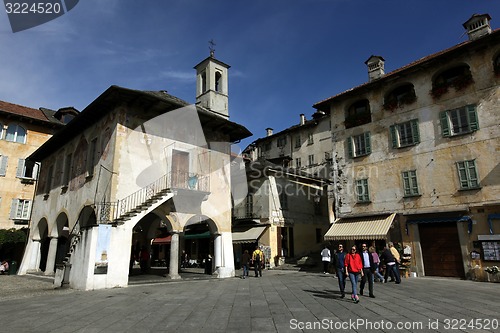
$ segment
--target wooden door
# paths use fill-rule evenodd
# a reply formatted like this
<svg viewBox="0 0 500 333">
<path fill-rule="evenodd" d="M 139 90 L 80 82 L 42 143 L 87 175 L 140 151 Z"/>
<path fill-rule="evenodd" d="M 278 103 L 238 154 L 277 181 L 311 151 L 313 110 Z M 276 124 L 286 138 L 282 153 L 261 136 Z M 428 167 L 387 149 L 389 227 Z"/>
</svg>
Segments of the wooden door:
<svg viewBox="0 0 500 333">
<path fill-rule="evenodd" d="M 464 278 L 465 276 L 463 262 L 458 234 L 457 224 L 454 222 L 450 223 L 434 223 L 420 224 L 419 229 L 425 273 L 426 276 L 457 277 Z"/>
<path fill-rule="evenodd" d="M 176 150 L 172 150 L 172 169 L 171 167 L 172 187 L 174 188 L 187 188 L 187 183 L 189 172 L 189 153 Z"/>
</svg>

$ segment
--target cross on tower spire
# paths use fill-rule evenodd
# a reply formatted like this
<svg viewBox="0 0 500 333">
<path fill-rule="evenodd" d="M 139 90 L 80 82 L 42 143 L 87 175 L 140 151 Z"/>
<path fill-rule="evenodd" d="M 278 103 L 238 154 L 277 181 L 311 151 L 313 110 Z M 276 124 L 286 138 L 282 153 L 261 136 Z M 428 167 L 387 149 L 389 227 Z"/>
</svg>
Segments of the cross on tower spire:
<svg viewBox="0 0 500 333">
<path fill-rule="evenodd" d="M 214 57 L 215 49 L 216 44 L 215 43 L 213 39 L 212 38 L 209 42 L 210 57 Z"/>
</svg>

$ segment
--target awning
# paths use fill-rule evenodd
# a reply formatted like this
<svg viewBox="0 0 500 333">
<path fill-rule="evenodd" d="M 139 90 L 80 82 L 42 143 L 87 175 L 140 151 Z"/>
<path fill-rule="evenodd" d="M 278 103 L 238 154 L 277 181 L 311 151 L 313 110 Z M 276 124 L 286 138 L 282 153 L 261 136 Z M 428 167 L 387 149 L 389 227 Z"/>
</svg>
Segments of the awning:
<svg viewBox="0 0 500 333">
<path fill-rule="evenodd" d="M 168 235 L 170 236 L 154 238 L 152 242 L 152 244 L 160 245 L 161 244 L 170 244 L 171 242 L 171 235 Z"/>
<path fill-rule="evenodd" d="M 210 238 L 211 236 L 210 230 L 205 232 L 200 233 L 186 234 L 184 235 L 184 239 L 195 239 Z"/>
<path fill-rule="evenodd" d="M 255 226 L 245 229 L 237 230 L 233 230 L 232 235 L 233 243 L 253 243 L 257 241 L 265 230 L 267 226 Z"/>
<path fill-rule="evenodd" d="M 452 217 L 432 218 L 414 219 L 410 219 L 405 223 L 409 224 L 430 223 L 434 223 L 455 222 L 468 222 L 472 220 L 470 216 L 462 216 L 460 217 Z"/>
<path fill-rule="evenodd" d="M 396 215 L 395 213 L 388 215 L 367 217 L 361 218 L 345 218 L 339 219 L 335 222 L 332 225 L 324 237 L 325 240 L 350 240 L 373 239 L 386 239 L 389 229 L 391 226 Z"/>
</svg>

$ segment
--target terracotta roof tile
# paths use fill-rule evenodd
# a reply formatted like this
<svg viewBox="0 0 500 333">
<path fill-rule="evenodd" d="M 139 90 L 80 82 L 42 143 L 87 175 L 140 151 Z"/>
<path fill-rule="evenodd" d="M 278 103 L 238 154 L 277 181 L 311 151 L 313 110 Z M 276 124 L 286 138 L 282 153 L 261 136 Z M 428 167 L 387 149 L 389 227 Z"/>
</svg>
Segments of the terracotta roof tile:
<svg viewBox="0 0 500 333">
<path fill-rule="evenodd" d="M 31 108 L 15 104 L 3 101 L 0 101 L 0 111 L 17 115 L 46 122 L 51 122 L 41 110 Z"/>
</svg>

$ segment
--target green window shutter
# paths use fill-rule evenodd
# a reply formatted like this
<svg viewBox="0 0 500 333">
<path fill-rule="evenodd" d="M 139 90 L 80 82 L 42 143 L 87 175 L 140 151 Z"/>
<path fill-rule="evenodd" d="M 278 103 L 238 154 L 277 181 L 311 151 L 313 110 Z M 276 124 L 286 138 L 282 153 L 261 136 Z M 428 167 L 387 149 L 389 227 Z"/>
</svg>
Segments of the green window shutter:
<svg viewBox="0 0 500 333">
<path fill-rule="evenodd" d="M 4 176 L 6 175 L 6 171 L 8 159 L 8 156 L 0 156 L 0 176 Z"/>
<path fill-rule="evenodd" d="M 25 161 L 24 159 L 19 159 L 16 173 L 16 177 L 18 178 L 22 178 L 23 176 L 24 171 Z"/>
<path fill-rule="evenodd" d="M 416 144 L 420 142 L 419 133 L 419 124 L 418 119 L 415 119 L 411 121 L 412 134 L 413 138 L 413 143 Z"/>
<path fill-rule="evenodd" d="M 398 148 L 398 143 L 396 129 L 396 125 L 392 125 L 391 127 L 390 125 L 390 132 L 392 143 L 392 148 Z"/>
<path fill-rule="evenodd" d="M 471 131 L 475 131 L 479 129 L 478 119 L 475 105 L 468 105 L 467 108 L 469 119 L 469 127 Z"/>
<path fill-rule="evenodd" d="M 441 112 L 440 113 L 441 126 L 442 132 L 442 136 L 445 137 L 449 137 L 451 133 L 450 132 L 449 124 L 448 121 L 447 112 L 445 111 Z"/>
<path fill-rule="evenodd" d="M 364 135 L 365 142 L 366 148 L 366 154 L 370 154 L 371 152 L 371 147 L 370 136 L 370 132 L 365 132 Z"/>
<path fill-rule="evenodd" d="M 353 158 L 354 157 L 353 152 L 353 142 L 352 137 L 348 137 L 346 143 L 347 143 L 348 155 L 349 158 Z"/>
</svg>

